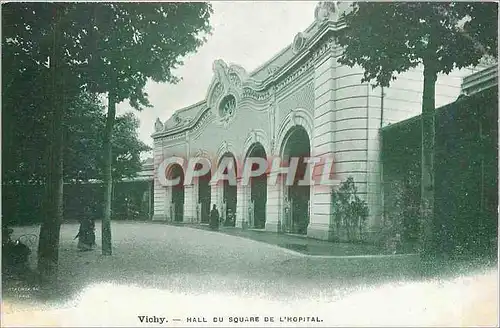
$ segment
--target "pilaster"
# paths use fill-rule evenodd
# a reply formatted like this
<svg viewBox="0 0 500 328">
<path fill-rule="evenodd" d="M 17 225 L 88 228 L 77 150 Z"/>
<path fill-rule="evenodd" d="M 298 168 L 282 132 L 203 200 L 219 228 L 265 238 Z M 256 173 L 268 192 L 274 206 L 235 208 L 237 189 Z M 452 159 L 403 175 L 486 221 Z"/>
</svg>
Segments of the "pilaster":
<svg viewBox="0 0 500 328">
<path fill-rule="evenodd" d="M 336 120 L 336 104 L 337 92 L 336 79 L 337 59 L 334 50 L 330 49 L 323 58 L 318 61 L 315 66 L 315 77 L 314 81 L 315 85 L 314 96 L 315 98 L 313 146 L 311 152 L 311 156 L 320 156 L 325 159 L 328 158 L 333 162 L 336 148 L 335 145 L 337 125 Z M 308 237 L 325 240 L 334 240 L 334 234 L 332 213 L 331 196 L 332 186 L 322 185 L 318 184 L 311 186 L 310 199 L 310 222 L 307 231 Z M 323 172 L 324 163 L 315 165 L 317 169 L 314 172 L 314 181 L 319 182 L 323 174 L 326 173 L 325 178 L 330 179 L 329 172 Z M 335 170 L 335 163 L 333 163 L 333 170 Z"/>
<path fill-rule="evenodd" d="M 282 202 L 280 180 L 279 175 L 276 184 L 270 185 L 269 183 L 267 186 L 266 217 L 265 230 L 273 232 L 281 232 L 281 220 Z"/>
<path fill-rule="evenodd" d="M 184 208 L 183 215 L 184 213 L 183 222 L 188 223 L 197 223 L 197 208 L 198 188 L 197 184 L 184 185 Z"/>
<path fill-rule="evenodd" d="M 242 185 L 241 178 L 238 178 L 237 189 L 237 198 L 236 221 L 236 227 L 240 228 L 244 228 L 248 227 L 248 209 L 249 201 L 250 185 Z"/>
</svg>

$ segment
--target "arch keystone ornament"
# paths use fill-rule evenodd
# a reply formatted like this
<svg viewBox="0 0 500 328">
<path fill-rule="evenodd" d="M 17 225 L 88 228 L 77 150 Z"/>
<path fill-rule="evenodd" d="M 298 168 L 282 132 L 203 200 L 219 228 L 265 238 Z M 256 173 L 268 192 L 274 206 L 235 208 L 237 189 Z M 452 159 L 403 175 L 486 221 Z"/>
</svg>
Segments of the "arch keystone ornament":
<svg viewBox="0 0 500 328">
<path fill-rule="evenodd" d="M 274 145 L 277 151 L 282 146 L 288 131 L 295 126 L 302 126 L 305 130 L 309 137 L 310 145 L 311 149 L 313 148 L 312 141 L 314 137 L 314 120 L 311 114 L 307 110 L 300 108 L 296 108 L 289 113 L 282 121 L 277 131 L 276 137 Z"/>
<path fill-rule="evenodd" d="M 250 133 L 250 137 L 253 142 L 257 142 L 257 131 L 254 129 L 252 129 Z"/>
<path fill-rule="evenodd" d="M 197 150 L 195 154 L 195 157 L 200 158 L 208 158 L 208 152 L 205 150 L 200 148 L 200 149 Z"/>
<path fill-rule="evenodd" d="M 236 153 L 234 148 L 233 150 L 233 145 L 225 140 L 224 140 L 219 147 L 217 152 L 216 161 L 214 164 L 218 165 L 225 154 L 229 153 L 233 154 L 233 156 L 236 160 Z"/>
<path fill-rule="evenodd" d="M 299 124 L 298 121 L 298 116 L 297 116 L 295 111 L 292 111 L 290 117 L 290 119 L 293 125 L 295 126 Z"/>
</svg>

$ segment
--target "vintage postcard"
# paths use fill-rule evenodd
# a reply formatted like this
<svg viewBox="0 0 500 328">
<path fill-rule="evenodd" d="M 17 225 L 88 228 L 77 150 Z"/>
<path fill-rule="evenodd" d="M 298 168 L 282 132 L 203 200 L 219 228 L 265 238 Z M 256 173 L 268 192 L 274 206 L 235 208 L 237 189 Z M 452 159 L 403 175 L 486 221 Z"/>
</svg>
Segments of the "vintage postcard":
<svg viewBox="0 0 500 328">
<path fill-rule="evenodd" d="M 107 327 L 192 327 L 481 326 L 498 327 L 498 2 L 364 2 L 302 1 L 119 2 L 3 2 L 2 9 L 2 326 Z"/>
</svg>

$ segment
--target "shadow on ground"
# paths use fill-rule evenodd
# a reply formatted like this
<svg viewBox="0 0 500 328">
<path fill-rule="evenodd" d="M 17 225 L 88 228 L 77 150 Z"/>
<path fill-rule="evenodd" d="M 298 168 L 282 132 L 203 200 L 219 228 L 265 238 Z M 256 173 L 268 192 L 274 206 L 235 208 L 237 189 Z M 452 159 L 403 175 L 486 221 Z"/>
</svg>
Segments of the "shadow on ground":
<svg viewBox="0 0 500 328">
<path fill-rule="evenodd" d="M 219 232 L 225 234 L 254 240 L 298 252 L 305 255 L 322 256 L 347 256 L 370 255 L 382 255 L 387 253 L 383 248 L 372 245 L 366 244 L 359 244 L 335 242 L 336 243 L 308 238 L 304 236 L 285 234 L 253 229 L 244 230 L 239 228 L 229 227 L 221 227 Z M 188 225 L 184 224 L 185 227 L 204 230 L 210 230 L 207 225 L 193 224 Z M 178 224 L 175 226 L 183 226 Z"/>
<path fill-rule="evenodd" d="M 22 302 L 35 302 L 47 304 L 59 304 L 75 299 L 82 290 L 91 285 L 106 282 L 121 285 L 132 285 L 188 294 L 206 294 L 223 292 L 235 295 L 250 295 L 272 299 L 338 299 L 361 288 L 390 282 L 423 280 L 463 274 L 483 268 L 496 266 L 496 260 L 485 260 L 450 262 L 437 261 L 421 263 L 417 255 L 405 255 L 382 257 L 340 258 L 328 258 L 300 256 L 286 251 L 267 242 L 231 234 L 179 227 L 146 223 L 124 223 L 114 222 L 112 226 L 114 252 L 112 256 L 102 256 L 99 248 L 90 252 L 78 252 L 73 237 L 79 226 L 72 224 L 62 225 L 61 232 L 59 280 L 54 284 L 40 285 L 33 278 L 3 280 L 3 298 Z M 38 226 L 15 229 L 15 233 L 38 233 Z M 35 267 L 35 256 L 31 256 L 31 266 Z M 97 244 L 102 243 L 98 232 Z"/>
</svg>

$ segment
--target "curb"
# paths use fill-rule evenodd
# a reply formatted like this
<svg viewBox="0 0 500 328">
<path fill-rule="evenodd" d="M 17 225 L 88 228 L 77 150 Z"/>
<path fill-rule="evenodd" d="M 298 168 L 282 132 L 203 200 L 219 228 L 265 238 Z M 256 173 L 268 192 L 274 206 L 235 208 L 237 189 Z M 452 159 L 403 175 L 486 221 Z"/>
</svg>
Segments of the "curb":
<svg viewBox="0 0 500 328">
<path fill-rule="evenodd" d="M 171 223 L 171 222 L 156 220 L 158 221 L 141 221 L 139 222 L 158 224 L 166 225 L 174 227 L 185 228 L 201 231 L 205 231 L 213 233 L 217 233 L 258 243 L 263 244 L 294 256 L 298 257 L 316 259 L 373 259 L 380 258 L 378 259 L 393 258 L 408 258 L 418 256 L 420 255 L 417 253 L 395 254 L 350 255 L 329 255 L 307 254 L 274 244 L 234 234 L 226 233 L 222 231 L 212 231 L 207 227 L 193 223 Z"/>
<path fill-rule="evenodd" d="M 199 230 L 212 232 L 217 233 L 221 233 L 225 235 L 242 239 L 255 242 L 269 246 L 280 250 L 295 256 L 300 257 L 312 258 L 323 259 L 354 259 L 387 258 L 401 258 L 418 256 L 418 253 L 396 254 L 387 254 L 365 255 L 321 255 L 307 254 L 289 249 L 275 244 L 265 242 L 242 236 L 226 233 L 219 231 L 213 231 L 206 229 L 195 227 L 189 226 L 185 226 L 185 228 L 189 228 L 195 230 Z"/>
</svg>

